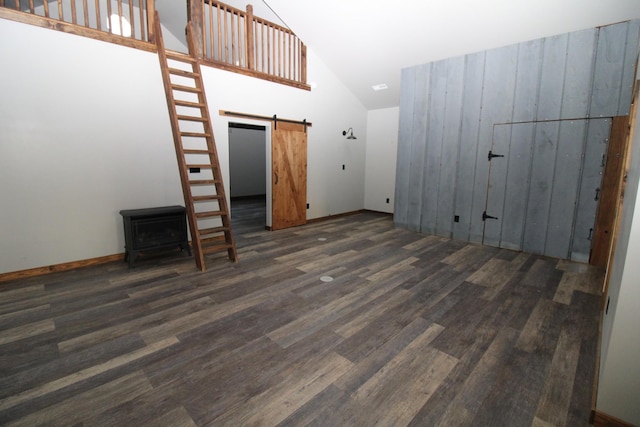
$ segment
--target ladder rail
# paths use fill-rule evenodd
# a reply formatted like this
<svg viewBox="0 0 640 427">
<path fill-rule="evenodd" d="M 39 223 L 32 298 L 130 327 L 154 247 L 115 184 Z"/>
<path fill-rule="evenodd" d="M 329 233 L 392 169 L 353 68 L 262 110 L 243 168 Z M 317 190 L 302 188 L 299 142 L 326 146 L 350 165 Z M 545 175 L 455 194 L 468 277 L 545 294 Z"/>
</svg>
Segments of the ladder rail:
<svg viewBox="0 0 640 427">
<path fill-rule="evenodd" d="M 166 53 L 159 17 L 156 10 L 155 28 L 156 32 L 156 41 L 174 142 L 192 242 L 195 261 L 198 268 L 204 272 L 206 268 L 204 255 L 216 251 L 227 250 L 230 261 L 237 262 L 237 252 L 230 221 L 230 214 L 219 164 L 219 160 L 215 143 L 212 125 L 202 79 L 199 61 L 194 56 L 171 52 Z M 206 149 L 184 148 L 183 137 L 202 138 L 206 144 Z M 211 179 L 190 179 L 189 168 L 195 167 L 211 171 Z M 203 132 L 186 132 L 181 130 L 180 120 L 201 123 Z M 216 201 L 219 209 L 202 212 L 197 212 L 196 203 Z M 219 218 L 223 226 L 200 228 L 198 221 L 202 219 Z M 191 78 L 195 87 L 173 84 L 171 75 Z M 176 99 L 174 92 L 185 92 L 197 96 L 198 103 Z M 199 111 L 200 115 L 189 116 L 178 114 L 177 106 L 185 106 Z M 170 67 L 168 60 L 184 63 L 191 67 L 191 72 Z M 204 187 L 208 189 L 215 190 L 215 194 L 193 195 L 192 187 Z M 187 36 L 190 52 L 194 52 L 193 34 L 190 23 L 187 27 Z M 196 163 L 187 161 L 186 155 L 207 156 L 209 163 L 202 160 Z M 215 242 L 215 246 L 203 246 L 208 242 Z M 223 234 L 211 237 L 212 233 Z"/>
<path fill-rule="evenodd" d="M 207 135 L 206 139 L 209 151 L 210 161 L 212 165 L 219 165 L 219 161 L 216 144 L 214 138 L 213 127 L 211 123 L 206 94 L 201 74 L 199 61 L 197 59 L 192 67 L 197 68 L 200 78 L 196 80 L 196 87 L 200 89 L 197 93 L 199 102 L 204 105 L 202 114 L 210 119 L 203 123 L 203 130 Z M 237 254 L 232 232 L 230 218 L 228 214 L 221 217 L 223 227 L 227 229 L 225 232 L 227 243 L 232 242 L 232 247 L 228 247 L 228 254 L 230 259 L 237 262 Z M 194 34 L 192 22 L 189 21 L 186 28 L 188 47 L 191 57 L 196 58 L 196 54 Z M 221 197 L 218 201 L 220 210 L 229 213 L 230 211 L 226 197 Z M 218 179 L 215 185 L 217 195 L 225 196 L 225 191 L 222 179 Z M 218 171 L 221 172 L 218 166 Z"/>
</svg>

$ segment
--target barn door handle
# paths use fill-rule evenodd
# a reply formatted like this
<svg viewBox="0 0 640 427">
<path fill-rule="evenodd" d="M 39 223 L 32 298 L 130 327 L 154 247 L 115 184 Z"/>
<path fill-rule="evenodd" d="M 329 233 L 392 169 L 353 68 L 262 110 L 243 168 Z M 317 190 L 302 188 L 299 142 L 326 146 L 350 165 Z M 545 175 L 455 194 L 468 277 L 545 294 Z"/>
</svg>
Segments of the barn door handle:
<svg viewBox="0 0 640 427">
<path fill-rule="evenodd" d="M 275 176 L 275 184 L 273 185 L 277 185 L 279 180 L 279 178 L 277 172 L 274 172 Z"/>
<path fill-rule="evenodd" d="M 504 157 L 504 155 L 496 154 L 495 154 L 491 151 L 489 151 L 488 156 L 488 161 L 491 161 L 492 158 L 500 157 Z"/>
<path fill-rule="evenodd" d="M 482 215 L 482 220 L 485 221 L 488 219 L 498 219 L 498 218 L 493 216 L 487 215 L 486 211 L 484 211 Z"/>
</svg>

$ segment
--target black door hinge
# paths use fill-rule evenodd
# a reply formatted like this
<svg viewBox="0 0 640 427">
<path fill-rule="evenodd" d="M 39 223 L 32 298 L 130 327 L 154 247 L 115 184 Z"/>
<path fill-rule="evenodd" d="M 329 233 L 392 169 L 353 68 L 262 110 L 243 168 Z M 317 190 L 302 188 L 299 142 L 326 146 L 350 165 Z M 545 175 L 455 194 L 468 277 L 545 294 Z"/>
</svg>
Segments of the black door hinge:
<svg viewBox="0 0 640 427">
<path fill-rule="evenodd" d="M 494 153 L 490 150 L 488 153 L 488 161 L 491 161 L 492 158 L 500 157 L 504 157 L 504 155 L 492 154 Z"/>
<path fill-rule="evenodd" d="M 494 217 L 494 216 L 487 215 L 487 214 L 485 210 L 482 215 L 482 220 L 485 221 L 488 219 L 498 219 L 498 217 Z"/>
</svg>

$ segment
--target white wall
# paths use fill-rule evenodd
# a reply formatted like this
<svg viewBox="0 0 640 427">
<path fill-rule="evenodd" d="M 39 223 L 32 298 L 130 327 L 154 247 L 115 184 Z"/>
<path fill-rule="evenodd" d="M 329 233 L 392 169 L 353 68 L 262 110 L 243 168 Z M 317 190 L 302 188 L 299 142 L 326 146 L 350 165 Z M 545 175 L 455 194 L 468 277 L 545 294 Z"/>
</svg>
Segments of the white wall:
<svg viewBox="0 0 640 427">
<path fill-rule="evenodd" d="M 0 217 L 0 273 L 9 272 L 120 253 L 125 249 L 119 210 L 183 203 L 166 105 L 157 56 L 151 53 L 0 19 L 0 56 L 3 60 L 0 84 Z M 309 80 L 317 84 L 317 88 L 309 92 L 210 68 L 203 71 L 221 164 L 227 186 L 229 181 L 228 119 L 217 114 L 219 109 L 312 121 L 308 143 L 308 219 L 362 209 L 364 205 L 365 143 L 366 110 L 313 53 L 308 52 Z M 340 132 L 349 127 L 364 136 L 349 145 Z"/>
<path fill-rule="evenodd" d="M 309 207 L 307 219 L 323 217 L 363 209 L 364 204 L 365 158 L 366 139 L 364 133 L 366 126 L 366 110 L 336 77 L 328 70 L 312 52 L 308 52 L 308 80 L 317 86 L 310 92 L 212 68 L 203 69 L 206 92 L 216 136 L 216 141 L 225 181 L 228 182 L 228 133 L 219 131 L 227 128 L 229 122 L 259 123 L 254 121 L 226 117 L 218 114 L 219 110 L 232 111 L 271 117 L 275 114 L 283 118 L 298 120 L 305 119 L 313 124 L 308 129 L 307 192 Z M 342 131 L 352 126 L 357 137 L 359 132 L 364 136 L 354 141 L 342 137 Z M 262 122 L 270 133 L 269 122 Z"/>
<path fill-rule="evenodd" d="M 394 204 L 396 163 L 397 155 L 399 107 L 383 109 L 368 111 L 366 139 L 367 137 L 366 161 L 365 209 L 382 212 L 392 213 Z"/>
<path fill-rule="evenodd" d="M 601 361 L 597 405 L 598 411 L 614 416 L 634 425 L 640 425 L 640 333 L 638 329 L 640 324 L 640 264 L 640 200 L 637 195 L 640 181 L 640 121 L 637 114 L 631 158 L 631 166 L 628 172 L 623 209 L 617 246 L 612 265 L 608 296 L 610 300 L 608 312 L 604 317 L 603 322 Z"/>
<path fill-rule="evenodd" d="M 0 88 L 0 219 L 0 273 L 108 255 L 123 252 L 122 220 L 118 213 L 122 209 L 177 204 L 182 202 L 178 173 L 166 173 L 177 169 L 164 95 L 158 88 L 162 85 L 157 56 L 128 48 L 0 19 L 0 56 L 3 60 Z"/>
</svg>

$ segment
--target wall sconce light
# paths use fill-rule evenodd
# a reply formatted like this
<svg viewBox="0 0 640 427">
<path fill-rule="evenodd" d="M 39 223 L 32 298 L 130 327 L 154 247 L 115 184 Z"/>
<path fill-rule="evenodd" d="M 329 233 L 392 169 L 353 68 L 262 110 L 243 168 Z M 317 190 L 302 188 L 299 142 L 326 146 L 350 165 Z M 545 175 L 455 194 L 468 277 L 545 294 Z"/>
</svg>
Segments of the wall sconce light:
<svg viewBox="0 0 640 427">
<path fill-rule="evenodd" d="M 350 128 L 346 131 L 343 131 L 342 134 L 344 136 L 346 136 L 348 132 L 348 134 L 347 139 L 351 139 L 353 140 L 357 139 L 353 134 L 353 130 L 354 129 Z"/>
</svg>

